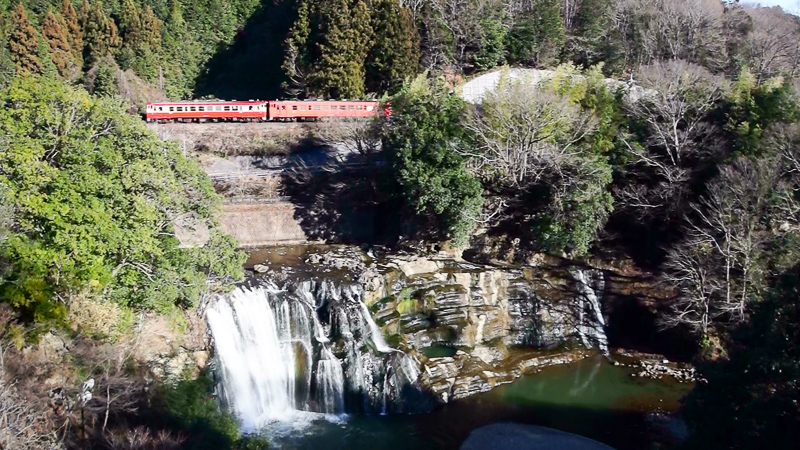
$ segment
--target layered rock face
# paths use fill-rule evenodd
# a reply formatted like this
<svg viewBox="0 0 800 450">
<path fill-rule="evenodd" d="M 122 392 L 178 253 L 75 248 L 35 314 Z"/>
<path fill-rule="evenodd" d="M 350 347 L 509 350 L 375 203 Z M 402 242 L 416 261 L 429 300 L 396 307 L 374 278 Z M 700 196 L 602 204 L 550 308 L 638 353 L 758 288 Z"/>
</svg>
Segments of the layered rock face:
<svg viewBox="0 0 800 450">
<path fill-rule="evenodd" d="M 402 360 L 417 367 L 405 371 L 420 373 L 413 386 L 442 403 L 482 392 L 547 366 L 566 363 L 606 349 L 602 307 L 603 272 L 572 267 L 506 267 L 473 264 L 449 258 L 424 258 L 389 254 L 376 256 L 351 247 L 308 247 L 299 253 L 295 247 L 289 250 L 277 248 L 263 255 L 265 262 L 256 266 L 261 281 L 290 286 L 308 280 L 343 287 L 355 294 L 353 304 L 330 311 L 324 309 L 337 302 L 317 297 L 320 319 L 332 340 L 331 349 L 342 361 L 347 385 L 351 378 L 364 377 L 395 351 L 408 356 Z M 399 391 L 391 386 L 370 386 L 385 381 L 378 376 L 373 381 L 357 383 L 362 390 Z M 367 348 L 362 340 L 349 337 L 378 333 L 383 335 Z M 375 330 L 343 330 L 346 322 Z M 352 319 L 348 315 L 372 319 Z M 406 402 L 402 409 L 411 409 Z"/>
<path fill-rule="evenodd" d="M 382 275 L 383 283 L 371 283 L 379 288 L 367 293 L 364 298 L 373 299 L 370 308 L 377 323 L 388 337 L 389 342 L 396 342 L 399 348 L 417 353 L 423 364 L 421 381 L 441 401 L 445 402 L 488 390 L 546 366 L 571 362 L 588 354 L 591 349 L 607 351 L 603 317 L 599 300 L 602 295 L 603 277 L 600 271 L 571 269 L 547 270 L 540 268 L 503 267 L 472 264 L 453 260 L 407 259 L 388 256 Z"/>
</svg>

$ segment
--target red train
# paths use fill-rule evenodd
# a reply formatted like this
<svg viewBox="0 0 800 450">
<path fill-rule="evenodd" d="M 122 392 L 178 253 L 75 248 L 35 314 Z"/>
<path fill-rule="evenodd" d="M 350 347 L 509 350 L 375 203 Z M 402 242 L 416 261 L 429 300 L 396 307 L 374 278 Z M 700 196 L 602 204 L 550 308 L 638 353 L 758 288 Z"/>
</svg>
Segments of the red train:
<svg viewBox="0 0 800 450">
<path fill-rule="evenodd" d="M 146 103 L 146 122 L 187 121 L 280 121 L 313 120 L 336 117 L 357 118 L 371 117 L 380 114 L 390 116 L 390 109 L 375 101 L 285 101 L 281 100 L 269 101 L 215 101 L 191 101 Z"/>
</svg>

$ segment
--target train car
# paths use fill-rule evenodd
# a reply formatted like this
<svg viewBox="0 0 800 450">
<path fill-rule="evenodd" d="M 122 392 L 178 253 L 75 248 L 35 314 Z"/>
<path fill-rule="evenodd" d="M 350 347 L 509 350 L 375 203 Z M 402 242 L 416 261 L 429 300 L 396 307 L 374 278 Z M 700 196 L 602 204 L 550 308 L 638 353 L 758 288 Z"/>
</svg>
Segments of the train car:
<svg viewBox="0 0 800 450">
<path fill-rule="evenodd" d="M 388 115 L 388 107 L 382 112 L 380 103 L 376 101 L 349 101 L 345 100 L 339 101 L 310 101 L 277 100 L 269 102 L 268 113 L 268 119 L 280 121 L 303 120 L 316 120 L 322 118 L 366 118 L 381 114 Z"/>
<path fill-rule="evenodd" d="M 146 103 L 146 122 L 163 121 L 186 121 L 205 120 L 228 121 L 262 121 L 267 120 L 268 101 L 182 101 L 180 102 L 168 102 Z"/>
</svg>

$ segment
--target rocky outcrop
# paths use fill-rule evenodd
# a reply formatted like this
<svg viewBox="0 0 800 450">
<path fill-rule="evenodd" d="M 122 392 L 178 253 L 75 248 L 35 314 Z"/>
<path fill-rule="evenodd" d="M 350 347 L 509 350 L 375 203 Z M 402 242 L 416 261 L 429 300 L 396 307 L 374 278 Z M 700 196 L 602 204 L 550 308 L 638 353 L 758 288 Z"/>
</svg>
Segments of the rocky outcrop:
<svg viewBox="0 0 800 450">
<path fill-rule="evenodd" d="M 474 394 L 488 391 L 497 386 L 509 383 L 521 376 L 538 372 L 542 368 L 570 363 L 594 354 L 588 351 L 575 351 L 547 354 L 531 351 L 509 358 L 494 358 L 489 362 L 475 352 L 468 354 L 459 350 L 453 357 L 424 358 L 421 379 L 422 384 L 429 387 L 434 396 L 443 403 L 467 397 Z"/>
<path fill-rule="evenodd" d="M 577 435 L 545 427 L 512 423 L 498 423 L 479 428 L 473 431 L 462 445 L 460 450 L 515 450 L 519 449 L 536 450 L 547 450 L 551 449 L 568 450 L 613 450 L 611 447 L 593 440 Z"/>
<path fill-rule="evenodd" d="M 420 385 L 442 403 L 489 390 L 547 366 L 567 363 L 584 357 L 593 349 L 605 351 L 604 319 L 601 306 L 603 278 L 602 272 L 572 267 L 552 269 L 471 264 L 450 258 L 423 258 L 418 256 L 366 253 L 352 247 L 308 247 L 302 252 L 273 249 L 257 267 L 260 277 L 285 284 L 289 280 L 326 280 L 345 287 L 365 304 L 369 315 L 388 345 L 404 353 L 420 364 Z M 363 314 L 351 306 L 331 313 L 330 324 L 338 331 L 332 335 L 352 336 L 361 320 L 347 315 Z M 356 351 L 333 343 L 334 352 L 354 360 Z M 358 363 L 368 370 L 360 372 L 360 377 L 369 376 L 370 357 L 365 353 Z M 317 298 L 318 308 L 327 308 L 328 301 Z"/>
</svg>

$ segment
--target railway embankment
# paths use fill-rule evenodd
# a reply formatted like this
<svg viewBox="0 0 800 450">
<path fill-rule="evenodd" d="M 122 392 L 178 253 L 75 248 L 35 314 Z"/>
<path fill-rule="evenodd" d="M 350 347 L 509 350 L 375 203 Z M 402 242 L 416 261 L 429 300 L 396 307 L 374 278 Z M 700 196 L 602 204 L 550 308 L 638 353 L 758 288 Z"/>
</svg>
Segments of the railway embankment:
<svg viewBox="0 0 800 450">
<path fill-rule="evenodd" d="M 176 141 L 186 152 L 194 155 L 213 182 L 217 191 L 225 199 L 218 219 L 223 229 L 236 238 L 243 248 L 327 241 L 354 242 L 372 237 L 375 214 L 370 205 L 371 197 L 358 187 L 366 170 L 381 162 L 379 157 L 365 158 L 359 151 L 359 147 L 344 139 L 353 124 L 338 123 L 172 123 L 147 125 L 165 140 Z M 185 230 L 186 246 L 203 240 L 190 226 Z"/>
</svg>

